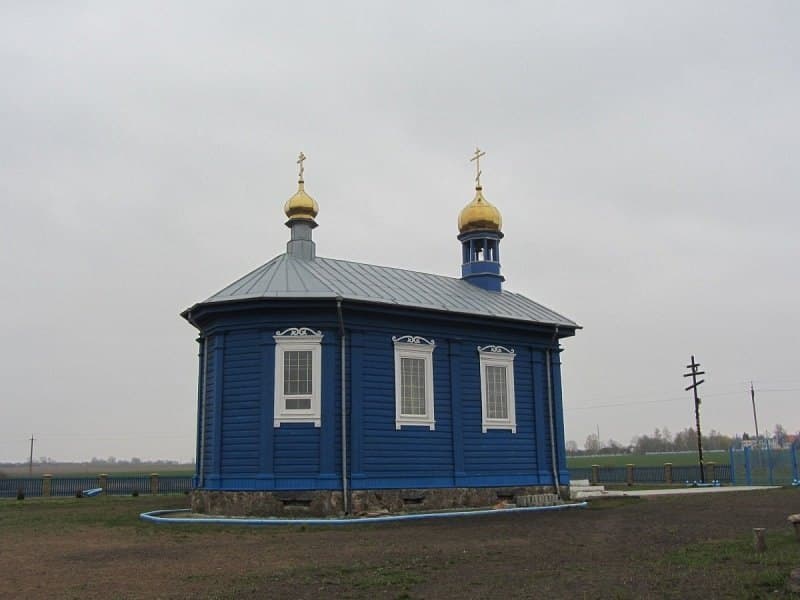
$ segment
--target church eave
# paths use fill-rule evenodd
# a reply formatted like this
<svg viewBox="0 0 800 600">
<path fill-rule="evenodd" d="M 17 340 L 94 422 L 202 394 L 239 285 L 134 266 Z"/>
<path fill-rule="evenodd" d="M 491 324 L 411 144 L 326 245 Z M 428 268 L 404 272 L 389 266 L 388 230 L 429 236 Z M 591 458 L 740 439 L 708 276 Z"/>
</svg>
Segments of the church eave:
<svg viewBox="0 0 800 600">
<path fill-rule="evenodd" d="M 375 312 L 398 311 L 417 316 L 429 314 L 438 318 L 448 317 L 456 321 L 472 321 L 476 323 L 490 321 L 498 326 L 507 325 L 516 327 L 523 324 L 531 328 L 549 332 L 558 331 L 558 338 L 570 337 L 583 327 L 575 323 L 536 320 L 529 318 L 522 318 L 498 314 L 488 314 L 453 310 L 432 306 L 420 306 L 368 298 L 347 297 L 342 298 L 344 308 L 350 307 L 371 310 Z M 199 330 L 197 319 L 203 319 L 213 314 L 219 314 L 249 310 L 257 310 L 260 306 L 272 308 L 292 308 L 316 306 L 323 306 L 342 297 L 336 294 L 322 294 L 315 296 L 306 295 L 300 296 L 287 294 L 279 295 L 238 298 L 200 302 L 183 311 L 180 315 Z"/>
</svg>

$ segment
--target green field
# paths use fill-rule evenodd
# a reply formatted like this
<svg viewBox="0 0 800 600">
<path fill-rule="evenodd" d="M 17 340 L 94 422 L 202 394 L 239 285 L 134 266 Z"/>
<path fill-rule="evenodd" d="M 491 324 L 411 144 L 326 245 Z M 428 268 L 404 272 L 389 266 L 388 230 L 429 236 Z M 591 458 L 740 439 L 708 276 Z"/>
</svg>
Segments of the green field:
<svg viewBox="0 0 800 600">
<path fill-rule="evenodd" d="M 146 510 L 186 508 L 189 499 L 185 495 L 0 500 L 0 523 L 3 575 L 0 579 L 0 598 L 78 598 L 82 600 L 118 598 L 210 599 L 267 598 L 348 598 L 352 600 L 584 597 L 630 600 L 641 598 L 796 598 L 784 587 L 788 573 L 800 563 L 800 546 L 785 517 L 797 511 L 798 490 L 786 489 L 658 497 L 647 500 L 626 498 L 596 500 L 586 509 L 510 514 L 346 527 L 234 527 L 197 525 L 167 526 L 146 523 L 137 517 Z M 753 526 L 768 528 L 767 553 L 753 552 Z"/>
<path fill-rule="evenodd" d="M 623 455 L 610 455 L 567 457 L 568 468 L 588 468 L 595 464 L 606 467 L 623 467 L 628 464 L 645 467 L 654 466 L 662 466 L 666 463 L 671 463 L 676 466 L 687 466 L 699 464 L 696 451 L 686 453 L 664 453 L 640 455 L 627 454 Z M 727 451 L 704 451 L 704 461 L 725 464 L 729 463 L 729 456 Z"/>
<path fill-rule="evenodd" d="M 107 474 L 112 477 L 126 477 L 147 476 L 154 472 L 164 476 L 194 476 L 194 465 L 188 464 L 165 464 L 143 463 L 139 465 L 122 464 L 118 465 L 99 465 L 88 463 L 51 463 L 47 464 L 33 464 L 32 477 L 40 477 L 44 474 L 50 474 L 56 477 L 67 478 L 95 477 L 102 473 Z M 17 478 L 24 478 L 29 476 L 29 467 L 25 464 L 1 464 L 0 469 L 0 477 Z"/>
</svg>

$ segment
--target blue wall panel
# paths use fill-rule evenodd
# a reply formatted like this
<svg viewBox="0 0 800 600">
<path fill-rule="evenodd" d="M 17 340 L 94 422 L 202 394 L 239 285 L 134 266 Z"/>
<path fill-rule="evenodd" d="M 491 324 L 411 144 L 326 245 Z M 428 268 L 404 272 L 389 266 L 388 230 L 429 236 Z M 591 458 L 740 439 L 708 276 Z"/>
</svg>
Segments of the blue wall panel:
<svg viewBox="0 0 800 600">
<path fill-rule="evenodd" d="M 353 489 L 372 487 L 428 487 L 476 485 L 520 485 L 552 482 L 544 348 L 553 347 L 552 331 L 531 331 L 519 326 L 492 322 L 459 321 L 456 317 L 417 313 L 400 319 L 371 305 L 344 306 L 344 319 L 347 332 L 348 464 Z M 206 364 L 204 465 L 207 487 L 233 489 L 338 489 L 341 485 L 341 381 L 340 342 L 334 305 L 325 308 L 230 311 L 207 323 L 208 353 Z M 287 423 L 273 427 L 274 332 L 289 327 L 309 327 L 323 331 L 322 368 L 322 427 L 306 423 Z M 394 336 L 419 335 L 437 341 L 433 356 L 435 430 L 420 426 L 395 427 Z M 478 345 L 500 344 L 515 350 L 516 433 L 506 430 L 482 431 Z M 560 409 L 560 364 L 554 352 L 553 383 L 557 411 L 556 440 L 562 450 L 558 456 L 562 480 L 567 472 L 563 463 L 563 415 Z M 223 410 L 219 414 L 216 403 L 219 399 Z"/>
<path fill-rule="evenodd" d="M 274 471 L 276 476 L 317 476 L 320 471 L 320 429 L 311 424 L 305 423 L 285 423 L 274 430 L 275 447 L 274 452 Z"/>
<path fill-rule="evenodd" d="M 205 422 L 202 427 L 204 436 L 201 441 L 202 451 L 202 463 L 199 467 L 204 478 L 215 471 L 216 467 L 213 461 L 215 441 L 214 436 L 214 425 L 216 417 L 214 406 L 214 402 L 216 382 L 216 373 L 214 363 L 214 354 L 213 349 L 216 340 L 212 337 L 206 340 L 208 346 L 205 363 L 205 380 L 204 385 L 205 391 L 204 396 L 205 410 L 201 417 Z"/>
<path fill-rule="evenodd" d="M 559 482 L 564 485 L 568 485 L 570 481 L 566 461 L 563 409 L 562 394 L 560 353 L 556 351 L 551 352 L 552 362 L 552 374 L 555 412 L 556 458 L 559 474 Z"/>
<path fill-rule="evenodd" d="M 258 330 L 233 331 L 226 336 L 226 345 L 223 364 L 224 388 L 224 399 L 222 407 L 222 474 L 226 476 L 233 474 L 256 474 L 259 469 L 259 432 L 261 369 L 261 359 L 260 336 Z"/>
<path fill-rule="evenodd" d="M 532 482 L 538 475 L 534 422 L 532 383 L 530 367 L 530 357 L 526 348 L 501 339 L 483 339 L 479 344 L 471 345 L 464 354 L 462 372 L 465 471 L 472 476 L 493 476 L 506 475 L 529 476 Z M 514 371 L 517 433 L 506 430 L 494 430 L 482 431 L 482 416 L 480 386 L 480 365 L 477 345 L 485 346 L 490 343 L 503 345 L 515 349 Z"/>
<path fill-rule="evenodd" d="M 399 477 L 419 477 L 422 484 L 426 478 L 452 477 L 453 471 L 449 373 L 446 344 L 435 348 L 433 354 L 434 376 L 434 407 L 435 429 L 431 430 L 426 426 L 404 426 L 398 431 L 395 425 L 395 411 L 394 347 L 390 333 L 371 333 L 363 335 L 364 353 L 368 358 L 361 367 L 363 399 L 361 403 L 363 426 L 362 464 L 364 476 L 369 479 Z M 394 335 L 419 334 L 424 332 L 404 327 L 395 331 Z"/>
</svg>

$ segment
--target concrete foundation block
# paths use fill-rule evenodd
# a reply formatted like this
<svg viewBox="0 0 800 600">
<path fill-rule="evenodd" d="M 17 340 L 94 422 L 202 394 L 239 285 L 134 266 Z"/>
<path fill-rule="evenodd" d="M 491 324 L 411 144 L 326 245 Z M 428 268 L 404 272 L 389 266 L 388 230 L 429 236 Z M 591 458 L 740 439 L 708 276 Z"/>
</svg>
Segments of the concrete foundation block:
<svg viewBox="0 0 800 600">
<path fill-rule="evenodd" d="M 525 486 L 519 487 L 476 488 L 441 488 L 353 490 L 350 497 L 350 513 L 357 516 L 380 514 L 436 511 L 491 507 L 500 504 L 519 505 L 518 501 L 521 497 L 526 506 L 545 506 L 558 503 L 559 499 L 552 486 Z M 289 517 L 295 516 L 314 517 L 339 516 L 344 513 L 344 505 L 341 491 L 322 490 L 300 491 L 230 491 L 194 490 L 190 497 L 192 511 L 196 513 L 228 516 Z"/>
</svg>

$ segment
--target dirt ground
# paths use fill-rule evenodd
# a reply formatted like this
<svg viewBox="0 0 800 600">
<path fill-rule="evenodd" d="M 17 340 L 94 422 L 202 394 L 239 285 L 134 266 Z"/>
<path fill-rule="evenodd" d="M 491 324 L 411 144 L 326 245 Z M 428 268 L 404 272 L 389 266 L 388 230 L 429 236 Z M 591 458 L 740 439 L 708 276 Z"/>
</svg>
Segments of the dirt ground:
<svg viewBox="0 0 800 600">
<path fill-rule="evenodd" d="M 185 506 L 185 497 L 155 497 L 0 501 L 0 598 L 611 598 L 789 598 L 782 584 L 791 567 L 800 566 L 800 548 L 785 517 L 800 510 L 800 488 L 768 491 L 599 501 L 584 509 L 346 527 L 247 528 L 155 525 L 138 521 L 139 511 Z M 751 528 L 767 527 L 768 552 L 761 556 L 752 552 Z"/>
</svg>

